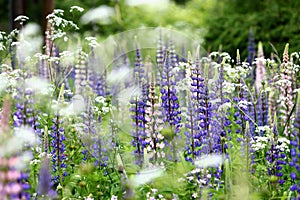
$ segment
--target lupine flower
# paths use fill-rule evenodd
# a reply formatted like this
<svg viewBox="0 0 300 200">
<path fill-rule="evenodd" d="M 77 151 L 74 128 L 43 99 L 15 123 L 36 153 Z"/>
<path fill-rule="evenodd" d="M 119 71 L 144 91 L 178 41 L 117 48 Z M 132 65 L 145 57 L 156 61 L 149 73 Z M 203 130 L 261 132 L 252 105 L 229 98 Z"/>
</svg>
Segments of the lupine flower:
<svg viewBox="0 0 300 200">
<path fill-rule="evenodd" d="M 251 106 L 251 103 L 247 101 L 247 97 L 246 93 L 245 86 L 242 81 L 243 73 L 243 71 L 247 71 L 244 66 L 242 66 L 240 59 L 239 51 L 237 51 L 237 53 L 236 66 L 238 75 L 237 82 L 237 93 L 238 97 L 234 97 L 233 100 L 237 105 L 235 105 L 235 108 L 236 110 L 234 114 L 236 124 L 240 125 L 239 126 L 239 127 L 236 131 L 236 133 L 240 133 L 243 137 L 244 136 L 246 128 L 246 121 L 248 121 L 249 120 L 246 114 L 247 112 L 248 114 L 248 109 L 249 103 Z"/>
<path fill-rule="evenodd" d="M 282 127 L 285 127 L 284 132 L 286 136 L 290 137 L 291 133 L 291 129 L 294 122 L 294 117 L 293 113 L 290 117 L 294 103 L 294 99 L 295 97 L 293 93 L 294 87 L 294 79 L 295 73 L 293 63 L 289 62 L 288 48 L 288 44 L 287 44 L 284 51 L 283 57 L 283 61 L 280 67 L 280 74 L 275 76 L 274 79 L 274 86 L 280 90 L 279 98 L 278 100 L 280 108 L 281 117 L 279 118 L 281 119 L 280 123 Z"/>
<path fill-rule="evenodd" d="M 89 79 L 90 87 L 91 87 L 94 93 L 100 96 L 103 96 L 108 95 L 106 79 L 106 69 L 105 71 L 101 73 L 96 71 L 96 66 L 99 61 L 95 55 L 94 48 L 95 47 L 91 47 L 91 52 L 89 60 L 89 74 L 90 72 Z"/>
<path fill-rule="evenodd" d="M 252 61 L 253 62 L 256 55 L 255 44 L 254 36 L 253 31 L 251 28 L 249 33 L 248 40 L 248 62 L 251 66 L 252 65 Z"/>
<path fill-rule="evenodd" d="M 146 136 L 145 129 L 145 125 L 146 121 L 145 116 L 145 109 L 146 105 L 142 98 L 135 96 L 130 102 L 132 106 L 130 110 L 132 113 L 131 117 L 133 121 L 132 123 L 133 127 L 132 135 L 133 137 L 131 144 L 135 147 L 134 155 L 138 156 L 137 157 L 136 164 L 141 165 L 143 161 L 143 156 L 144 148 L 146 147 L 147 143 L 145 140 Z"/>
<path fill-rule="evenodd" d="M 283 172 L 282 173 L 283 166 L 287 164 L 286 160 L 285 149 L 282 148 L 278 145 L 284 141 L 282 139 L 281 142 L 279 138 L 278 137 L 278 133 L 276 125 L 274 123 L 273 128 L 273 134 L 274 134 L 271 138 L 270 145 L 269 149 L 266 154 L 266 159 L 269 164 L 268 165 L 268 172 L 270 176 L 274 176 L 278 177 L 278 181 L 274 182 L 277 183 L 279 183 L 281 185 L 285 183 L 285 176 Z"/>
<path fill-rule="evenodd" d="M 88 69 L 86 63 L 87 54 L 81 50 L 78 50 L 77 59 L 77 63 L 75 66 L 75 83 L 74 81 L 75 87 L 75 93 L 78 94 L 82 94 L 84 93 L 84 89 L 83 88 L 89 84 L 87 82 L 89 78 L 88 76 L 89 74 Z"/>
<path fill-rule="evenodd" d="M 158 102 L 158 97 L 155 93 L 155 86 L 154 79 L 152 76 L 152 80 L 150 85 L 149 98 L 147 102 L 147 106 L 145 109 L 146 130 L 145 131 L 147 135 L 146 142 L 150 144 L 147 147 L 147 151 L 150 157 L 154 164 L 158 164 L 160 160 L 164 157 L 164 153 L 163 150 L 165 146 L 165 141 L 164 136 L 159 132 L 163 129 L 163 125 L 162 114 L 160 106 Z"/>
<path fill-rule="evenodd" d="M 176 137 L 177 137 L 179 132 L 180 132 L 181 122 L 181 115 L 180 117 L 181 112 L 175 87 L 176 83 L 174 71 L 173 70 L 175 66 L 176 68 L 176 63 L 174 55 L 173 56 L 174 53 L 171 54 L 167 53 L 164 58 L 165 60 L 163 67 L 163 69 L 161 75 L 161 94 L 163 113 L 164 119 L 163 119 L 170 127 Z M 171 147 L 173 152 L 172 156 L 174 160 L 177 160 L 176 151 L 176 145 L 174 144 Z M 173 138 L 172 143 L 176 143 L 175 142 L 175 141 Z"/>
<path fill-rule="evenodd" d="M 289 165 L 292 170 L 291 169 L 290 177 L 292 180 L 292 185 L 290 188 L 291 191 L 298 191 L 298 195 L 297 198 L 299 198 L 300 190 L 300 163 L 299 165 L 300 157 L 300 91 L 298 91 L 297 98 L 296 111 L 294 128 L 291 139 L 290 144 L 290 155 L 291 159 Z M 298 185 L 297 183 L 298 181 Z"/>
<path fill-rule="evenodd" d="M 25 81 L 23 77 L 20 77 L 18 81 L 22 82 L 23 80 L 23 84 L 19 84 L 22 85 L 18 88 L 17 89 L 18 93 L 13 97 L 17 100 L 16 106 L 16 110 L 14 114 L 14 125 L 15 127 L 19 127 L 23 125 L 27 125 L 31 126 L 33 124 L 34 120 L 32 115 L 33 111 L 33 100 L 32 96 L 34 92 L 33 90 L 29 88 L 25 88 Z M 29 76 L 26 74 L 24 74 L 24 76 Z"/>
<path fill-rule="evenodd" d="M 66 167 L 67 167 L 65 163 L 66 157 L 64 153 L 65 153 L 65 146 L 64 142 L 65 140 L 64 131 L 64 127 L 62 127 L 63 121 L 61 117 L 57 112 L 55 116 L 52 120 L 53 124 L 51 127 L 52 131 L 50 135 L 52 139 L 51 142 L 51 152 L 50 152 L 52 156 L 52 169 L 54 173 L 53 182 L 56 183 L 60 183 L 64 180 L 63 176 L 67 176 L 67 172 L 65 171 Z"/>
<path fill-rule="evenodd" d="M 266 77 L 266 71 L 265 67 L 266 63 L 264 57 L 263 51 L 263 47 L 261 42 L 259 42 L 258 47 L 258 54 L 256 60 L 256 71 L 255 86 L 257 91 L 259 91 L 262 85 L 262 82 L 265 81 Z"/>
<path fill-rule="evenodd" d="M 163 45 L 162 34 L 160 30 L 160 33 L 157 46 L 156 53 L 156 57 L 157 71 L 156 82 L 158 86 L 162 86 L 161 85 L 162 72 L 164 63 L 165 56 L 164 56 L 166 52 L 165 53 L 165 49 Z"/>
<path fill-rule="evenodd" d="M 139 86 L 142 86 L 142 82 L 144 78 L 145 80 L 145 74 L 144 65 L 142 61 L 142 58 L 141 53 L 139 48 L 136 48 L 135 65 L 135 67 L 133 73 L 134 73 L 133 76 L 138 83 L 135 83 Z"/>
<path fill-rule="evenodd" d="M 220 107 L 217 111 L 218 115 L 217 113 L 216 120 L 220 121 L 220 135 L 222 152 L 225 152 L 228 147 L 224 142 L 225 138 L 229 139 L 230 128 L 228 128 L 231 123 L 229 119 L 228 118 L 228 108 L 231 107 L 229 99 L 225 97 L 230 93 L 226 90 L 226 83 L 224 77 L 225 73 L 224 72 L 224 65 L 226 65 L 226 58 L 220 55 L 219 54 L 219 58 L 222 59 L 222 60 L 218 68 L 219 72 L 219 76 L 215 84 L 216 84 L 216 92 L 215 92 L 217 97 L 220 98 L 220 102 L 216 105 Z M 229 105 L 227 109 L 226 105 Z M 233 89 L 234 91 L 234 86 Z"/>
</svg>

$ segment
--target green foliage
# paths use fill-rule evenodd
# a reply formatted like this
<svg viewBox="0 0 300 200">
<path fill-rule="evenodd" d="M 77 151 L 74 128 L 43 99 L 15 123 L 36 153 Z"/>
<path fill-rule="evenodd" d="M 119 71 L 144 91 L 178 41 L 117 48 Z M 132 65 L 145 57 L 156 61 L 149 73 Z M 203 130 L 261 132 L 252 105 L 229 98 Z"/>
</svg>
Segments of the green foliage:
<svg viewBox="0 0 300 200">
<path fill-rule="evenodd" d="M 209 50 L 214 49 L 218 49 L 219 45 L 222 44 L 223 50 L 234 55 L 236 49 L 241 49 L 242 58 L 247 57 L 247 48 L 248 34 L 251 27 L 254 32 L 255 42 L 262 41 L 264 44 L 265 55 L 269 55 L 273 51 L 272 47 L 269 43 L 273 44 L 281 53 L 284 48 L 285 43 L 291 43 L 295 44 L 291 50 L 292 51 L 297 51 L 300 47 L 296 41 L 299 41 L 299 23 L 297 9 L 299 6 L 299 1 L 286 1 L 280 0 L 274 1 L 266 0 L 268 1 L 250 0 L 243 1 L 237 0 L 225 0 L 223 1 L 219 1 L 217 6 L 209 13 L 207 14 L 206 25 L 208 32 L 205 37 L 206 45 Z"/>
</svg>

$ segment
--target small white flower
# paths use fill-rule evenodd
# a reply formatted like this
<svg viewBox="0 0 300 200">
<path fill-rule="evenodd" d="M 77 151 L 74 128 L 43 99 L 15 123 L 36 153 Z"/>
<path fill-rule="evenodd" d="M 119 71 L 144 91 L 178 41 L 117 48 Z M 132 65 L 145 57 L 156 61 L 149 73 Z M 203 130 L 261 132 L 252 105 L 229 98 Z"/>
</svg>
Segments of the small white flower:
<svg viewBox="0 0 300 200">
<path fill-rule="evenodd" d="M 31 161 L 30 160 L 30 165 L 36 165 L 41 162 L 40 161 L 40 160 L 35 159 Z"/>
<path fill-rule="evenodd" d="M 113 195 L 112 194 L 111 200 L 118 200 L 118 197 Z"/>
<path fill-rule="evenodd" d="M 151 189 L 152 193 L 155 194 L 159 191 L 156 189 Z"/>
<path fill-rule="evenodd" d="M 85 10 L 81 7 L 77 6 L 71 6 L 70 11 L 71 12 L 75 11 L 82 12 Z"/>
<path fill-rule="evenodd" d="M 104 104 L 105 102 L 105 97 L 101 96 L 99 96 L 95 98 L 95 100 L 97 103 Z"/>
<path fill-rule="evenodd" d="M 105 114 L 108 113 L 110 109 L 108 108 L 110 107 L 102 107 L 102 111 L 104 115 Z"/>
<path fill-rule="evenodd" d="M 87 37 L 85 38 L 89 43 L 88 42 L 89 46 L 94 47 L 94 48 L 98 46 L 100 44 L 96 41 L 98 40 L 94 37 Z"/>
<path fill-rule="evenodd" d="M 197 196 L 197 193 L 193 193 L 192 196 L 193 198 L 197 198 L 198 194 Z"/>
<path fill-rule="evenodd" d="M 23 15 L 18 15 L 20 16 L 16 17 L 14 21 L 17 21 L 24 22 L 30 19 L 28 17 Z"/>
</svg>

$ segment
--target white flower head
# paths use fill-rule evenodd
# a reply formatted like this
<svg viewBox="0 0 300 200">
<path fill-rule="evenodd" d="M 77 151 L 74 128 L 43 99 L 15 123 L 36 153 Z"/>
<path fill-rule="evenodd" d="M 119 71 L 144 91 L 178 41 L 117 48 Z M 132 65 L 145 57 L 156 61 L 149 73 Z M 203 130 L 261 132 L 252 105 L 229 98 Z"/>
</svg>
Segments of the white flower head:
<svg viewBox="0 0 300 200">
<path fill-rule="evenodd" d="M 118 200 L 118 196 L 116 196 L 112 195 L 111 200 Z"/>
<path fill-rule="evenodd" d="M 85 10 L 81 7 L 77 6 L 73 6 L 70 8 L 70 12 L 79 11 L 77 12 L 82 12 Z"/>
<path fill-rule="evenodd" d="M 94 48 L 98 46 L 100 44 L 96 41 L 98 40 L 94 37 L 86 37 L 85 39 L 89 42 L 88 45 Z"/>
<path fill-rule="evenodd" d="M 22 23 L 27 21 L 28 20 L 30 19 L 28 17 L 23 15 L 20 15 L 14 19 L 14 21 L 18 21 Z"/>
</svg>

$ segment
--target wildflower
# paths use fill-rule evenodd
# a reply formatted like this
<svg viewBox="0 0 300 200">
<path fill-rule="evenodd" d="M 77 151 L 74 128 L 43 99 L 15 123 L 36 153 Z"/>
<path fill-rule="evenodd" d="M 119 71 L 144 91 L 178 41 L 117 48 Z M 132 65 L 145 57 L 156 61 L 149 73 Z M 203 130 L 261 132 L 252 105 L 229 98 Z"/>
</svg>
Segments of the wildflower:
<svg viewBox="0 0 300 200">
<path fill-rule="evenodd" d="M 249 33 L 248 40 L 248 62 L 251 66 L 252 64 L 252 63 L 256 55 L 255 46 L 254 35 L 252 30 L 251 28 Z"/>
<path fill-rule="evenodd" d="M 77 6 L 71 6 L 70 8 L 70 12 L 76 11 L 75 10 L 79 12 L 83 12 L 85 10 L 81 7 Z"/>
<path fill-rule="evenodd" d="M 51 134 L 50 135 L 52 139 L 51 141 L 51 145 L 52 165 L 52 169 L 55 175 L 54 174 L 53 181 L 55 183 L 61 183 L 65 179 L 62 177 L 67 175 L 67 172 L 63 172 L 66 168 L 67 167 L 65 163 L 66 157 L 64 153 L 65 153 L 65 145 L 64 143 L 65 139 L 64 132 L 64 128 L 62 127 L 63 119 L 61 119 L 60 115 L 56 114 L 54 118 L 52 120 L 53 124 L 51 128 L 52 130 Z"/>
<path fill-rule="evenodd" d="M 112 195 L 111 200 L 118 200 L 118 196 L 116 196 Z"/>
<path fill-rule="evenodd" d="M 154 79 L 152 76 L 152 80 L 150 86 L 149 97 L 147 101 L 147 105 L 145 109 L 145 112 L 146 128 L 145 132 L 147 135 L 146 141 L 147 139 L 150 140 L 146 143 L 150 144 L 147 147 L 148 154 L 150 155 L 150 159 L 154 159 L 153 160 L 155 164 L 159 163 L 159 159 L 158 158 L 160 154 L 163 150 L 165 146 L 165 142 L 164 137 L 160 132 L 163 128 L 162 112 L 158 103 L 158 97 L 155 92 L 155 86 Z"/>
<path fill-rule="evenodd" d="M 291 134 L 291 129 L 294 122 L 294 117 L 293 113 L 290 117 L 290 114 L 294 105 L 294 101 L 295 95 L 293 94 L 294 86 L 293 79 L 294 81 L 295 72 L 293 68 L 293 63 L 289 62 L 288 47 L 289 45 L 287 44 L 284 51 L 283 57 L 283 61 L 280 67 L 280 74 L 275 76 L 274 77 L 274 83 L 273 85 L 280 90 L 280 93 L 278 101 L 280 105 L 280 111 L 281 115 L 280 119 L 281 119 L 280 123 L 282 127 L 285 127 L 284 132 L 286 136 L 290 136 Z M 287 122 L 287 126 L 285 126 L 286 124 Z"/>
<path fill-rule="evenodd" d="M 174 73 L 172 73 L 172 69 L 177 66 L 177 61 L 176 61 L 174 52 L 171 48 L 172 51 L 168 54 L 165 55 L 165 62 L 163 66 L 163 70 L 161 76 L 161 99 L 162 101 L 161 106 L 163 110 L 164 122 L 166 122 L 174 133 L 177 138 L 180 131 L 181 123 L 181 115 L 180 117 L 181 112 L 178 100 L 177 93 L 176 88 L 175 90 L 176 81 Z M 173 152 L 172 156 L 174 160 L 177 160 L 176 150 L 175 139 L 171 142 L 173 143 L 171 146 Z M 168 139 L 172 139 L 174 138 L 170 138 Z"/>
</svg>

